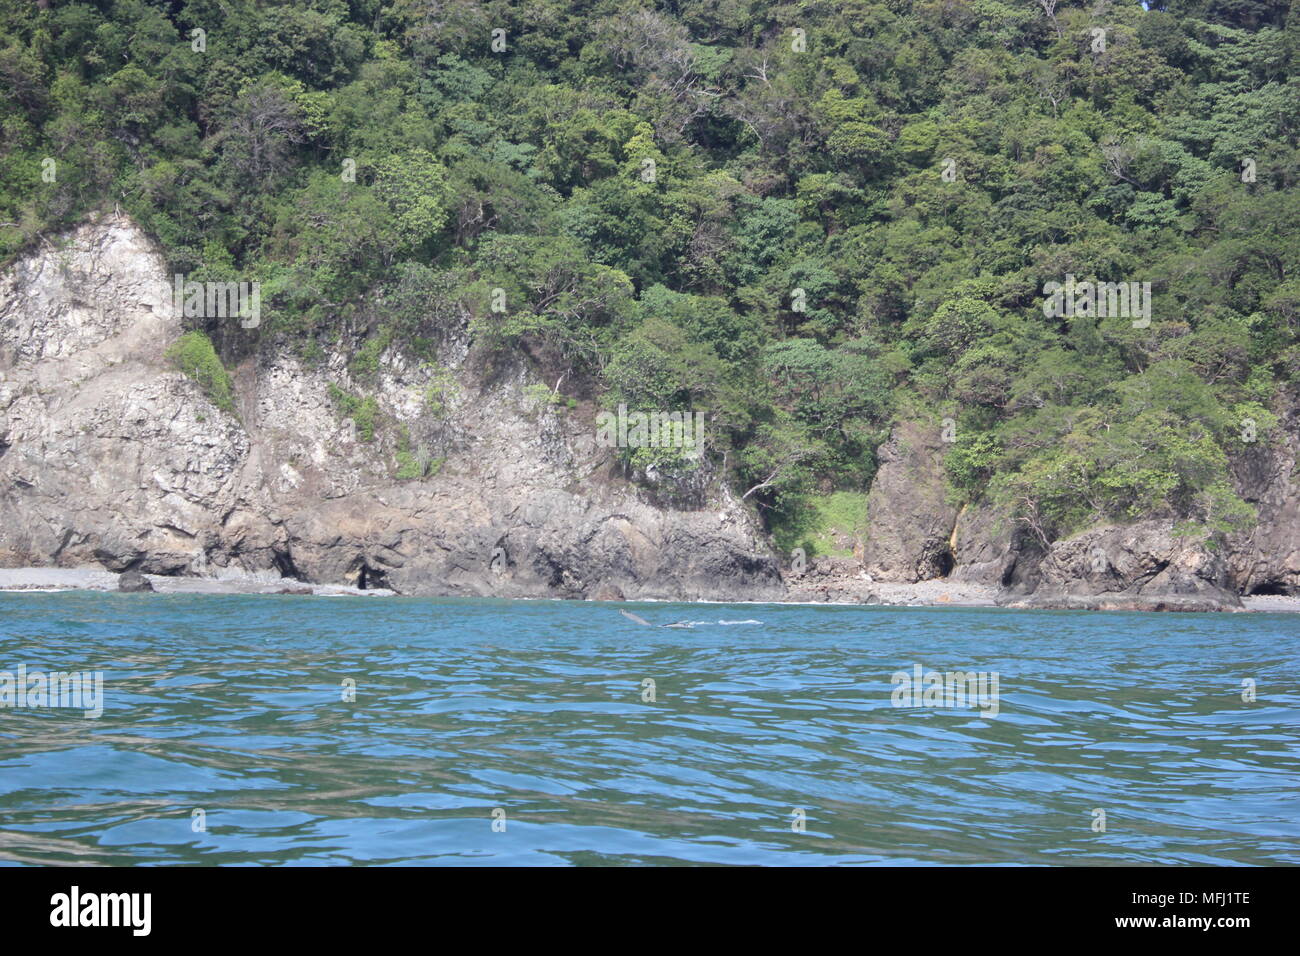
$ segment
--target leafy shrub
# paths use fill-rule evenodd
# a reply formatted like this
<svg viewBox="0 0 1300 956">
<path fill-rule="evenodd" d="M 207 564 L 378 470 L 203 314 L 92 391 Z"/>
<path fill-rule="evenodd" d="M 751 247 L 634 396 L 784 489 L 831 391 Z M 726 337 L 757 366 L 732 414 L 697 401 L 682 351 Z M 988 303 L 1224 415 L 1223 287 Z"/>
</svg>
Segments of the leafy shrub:
<svg viewBox="0 0 1300 956">
<path fill-rule="evenodd" d="M 208 337 L 200 331 L 190 331 L 183 335 L 166 350 L 166 358 L 175 364 L 180 371 L 197 383 L 205 395 L 215 406 L 233 416 L 235 412 L 233 385 L 228 374 Z"/>
<path fill-rule="evenodd" d="M 344 415 L 352 419 L 356 427 L 359 439 L 363 442 L 369 442 L 373 440 L 376 431 L 379 412 L 376 400 L 370 396 L 360 397 L 352 395 L 332 383 L 329 387 L 329 395 Z"/>
</svg>

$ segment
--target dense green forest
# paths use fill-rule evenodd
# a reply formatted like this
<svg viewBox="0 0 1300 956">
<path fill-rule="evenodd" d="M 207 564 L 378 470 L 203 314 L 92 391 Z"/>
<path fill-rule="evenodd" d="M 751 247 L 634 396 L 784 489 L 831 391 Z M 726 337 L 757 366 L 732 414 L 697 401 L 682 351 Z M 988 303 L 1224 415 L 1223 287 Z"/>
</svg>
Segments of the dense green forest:
<svg viewBox="0 0 1300 956">
<path fill-rule="evenodd" d="M 1251 523 L 1253 510 L 1232 491 L 1231 460 L 1277 433 L 1277 398 L 1300 377 L 1300 0 L 840 0 L 568 0 L 192 0 L 0 0 L 0 263 L 100 207 L 128 211 L 161 242 L 175 270 L 194 278 L 259 280 L 265 319 L 256 331 L 206 329 L 225 360 L 286 343 L 310 359 L 348 330 L 365 331 L 352 368 L 361 375 L 390 344 L 433 362 L 447 326 L 468 312 L 481 351 L 528 361 L 549 385 L 563 373 L 562 394 L 630 408 L 705 411 L 709 462 L 778 529 L 797 527 L 811 501 L 870 484 L 877 449 L 898 417 L 947 420 L 946 466 L 955 499 L 999 501 L 1049 539 L 1099 521 L 1172 513 L 1204 535 Z M 1066 279 L 1152 283 L 1151 319 L 1044 314 L 1044 285 Z M 660 448 L 665 469 L 700 467 Z M 505 312 L 492 311 L 492 289 L 504 290 Z"/>
</svg>

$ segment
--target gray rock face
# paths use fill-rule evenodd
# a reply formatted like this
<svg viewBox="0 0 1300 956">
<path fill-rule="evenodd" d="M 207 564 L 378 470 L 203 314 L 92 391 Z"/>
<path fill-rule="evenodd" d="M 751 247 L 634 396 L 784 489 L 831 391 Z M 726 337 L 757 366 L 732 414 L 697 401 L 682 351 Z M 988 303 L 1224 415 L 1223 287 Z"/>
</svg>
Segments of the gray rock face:
<svg viewBox="0 0 1300 956">
<path fill-rule="evenodd" d="M 1131 525 L 1098 527 L 1056 542 L 1028 576 L 1004 593 L 1003 602 L 1013 606 L 1107 609 L 1111 610 L 1241 610 L 1241 600 L 1232 588 L 1224 555 L 1175 535 L 1168 520 L 1148 520 Z"/>
<path fill-rule="evenodd" d="M 955 581 L 999 587 L 1010 584 L 1021 557 L 1022 534 L 1011 515 L 986 505 L 963 507 L 957 517 L 954 534 L 955 547 L 953 553 L 954 567 L 950 577 Z"/>
<path fill-rule="evenodd" d="M 952 569 L 952 536 L 959 509 L 947 502 L 943 460 L 946 446 L 942 443 L 939 428 L 906 420 L 897 426 L 889 439 L 878 451 L 879 467 L 868 496 L 868 529 L 864 546 L 864 568 L 875 580 L 908 583 L 946 575 Z"/>
<path fill-rule="evenodd" d="M 1249 532 L 1230 537 L 1227 558 L 1230 577 L 1235 587 L 1243 593 L 1300 594 L 1300 475 L 1296 472 L 1300 460 L 1300 396 L 1292 395 L 1282 417 L 1276 441 L 1245 443 L 1234 460 L 1237 494 L 1257 508 L 1257 526 Z"/>
<path fill-rule="evenodd" d="M 609 450 L 596 446 L 592 407 L 559 411 L 527 397 L 524 369 L 495 376 L 489 386 L 471 371 L 464 333 L 442 353 L 458 385 L 448 411 L 433 421 L 426 398 L 437 372 L 389 349 L 374 380 L 354 381 L 342 350 L 309 368 L 286 348 L 265 345 L 231 373 L 236 385 L 238 418 L 216 408 L 194 383 L 168 366 L 163 352 L 184 331 L 166 289 L 167 269 L 157 249 L 128 219 L 108 218 L 85 225 L 0 276 L 0 567 L 93 565 L 167 575 L 280 572 L 310 583 L 392 588 L 406 594 L 541 597 L 623 594 L 629 599 L 780 599 L 785 592 L 775 556 L 752 515 L 711 475 L 695 479 L 713 489 L 696 510 L 676 510 L 614 473 Z M 442 468 L 423 480 L 395 478 L 401 430 L 416 440 L 429 436 Z M 369 442 L 337 408 L 330 387 L 374 398 L 385 427 Z"/>
</svg>

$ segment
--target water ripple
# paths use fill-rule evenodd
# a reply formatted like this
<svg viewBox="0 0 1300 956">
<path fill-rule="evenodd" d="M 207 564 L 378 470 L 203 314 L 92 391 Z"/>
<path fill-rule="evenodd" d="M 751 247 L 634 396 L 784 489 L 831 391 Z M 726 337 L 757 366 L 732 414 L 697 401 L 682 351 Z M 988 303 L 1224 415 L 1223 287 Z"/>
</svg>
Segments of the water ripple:
<svg viewBox="0 0 1300 956">
<path fill-rule="evenodd" d="M 694 622 L 693 628 L 645 628 L 604 606 L 563 602 L 391 600 L 324 601 L 290 596 L 130 596 L 63 593 L 0 595 L 0 669 L 103 671 L 106 709 L 97 721 L 74 709 L 0 709 L 0 862 L 15 864 L 532 864 L 631 863 L 686 864 L 1275 864 L 1300 862 L 1298 619 L 1281 615 L 1160 615 L 937 609 L 642 605 L 635 612 L 653 623 Z M 891 674 L 924 670 L 998 672 L 999 710 L 892 706 Z M 1245 678 L 1255 681 L 1257 701 L 1242 701 Z"/>
</svg>

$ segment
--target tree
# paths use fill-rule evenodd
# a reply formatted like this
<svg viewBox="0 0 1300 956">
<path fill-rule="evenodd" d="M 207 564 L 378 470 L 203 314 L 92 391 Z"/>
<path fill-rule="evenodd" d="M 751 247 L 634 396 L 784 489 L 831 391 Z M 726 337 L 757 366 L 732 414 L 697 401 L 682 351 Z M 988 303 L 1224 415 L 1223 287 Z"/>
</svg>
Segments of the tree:
<svg viewBox="0 0 1300 956">
<path fill-rule="evenodd" d="M 211 145 L 219 151 L 233 181 L 252 185 L 255 189 L 268 190 L 293 166 L 294 148 L 305 140 L 302 112 L 282 89 L 268 84 L 252 85 L 229 108 L 223 122 Z"/>
</svg>

